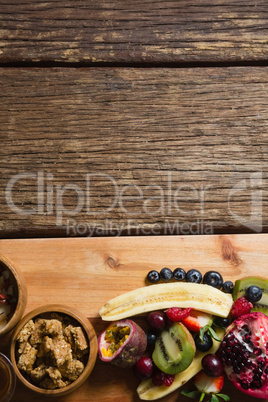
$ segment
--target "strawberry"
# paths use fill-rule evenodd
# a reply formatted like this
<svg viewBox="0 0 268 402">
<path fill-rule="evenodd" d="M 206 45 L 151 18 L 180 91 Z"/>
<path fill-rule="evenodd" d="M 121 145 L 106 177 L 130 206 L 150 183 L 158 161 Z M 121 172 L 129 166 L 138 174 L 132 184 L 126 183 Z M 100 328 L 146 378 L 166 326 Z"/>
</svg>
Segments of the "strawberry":
<svg viewBox="0 0 268 402">
<path fill-rule="evenodd" d="M 231 316 L 233 320 L 245 314 L 249 314 L 250 313 L 253 306 L 251 302 L 249 302 L 245 296 L 239 297 L 241 298 L 236 299 L 232 306 L 230 313 Z"/>
<path fill-rule="evenodd" d="M 224 382 L 224 375 L 221 375 L 217 377 L 211 377 L 205 374 L 206 373 L 202 370 L 194 377 L 193 381 L 196 387 L 200 392 L 208 394 L 216 394 L 220 392 L 222 390 Z"/>
<path fill-rule="evenodd" d="M 199 401 L 203 401 L 206 395 L 210 395 L 211 397 L 210 402 L 219 402 L 219 398 L 221 398 L 225 401 L 229 401 L 231 399 L 227 395 L 220 393 L 223 387 L 224 383 L 224 374 L 217 377 L 208 377 L 202 369 L 193 379 L 194 385 L 198 389 L 194 391 L 186 390 L 182 390 L 181 393 L 183 395 L 193 399 L 199 397 Z"/>
<path fill-rule="evenodd" d="M 188 316 L 184 320 L 183 318 L 182 322 L 190 331 L 195 332 L 199 332 L 201 328 L 212 323 L 212 316 L 209 314 L 195 310 L 192 310 Z"/>
</svg>

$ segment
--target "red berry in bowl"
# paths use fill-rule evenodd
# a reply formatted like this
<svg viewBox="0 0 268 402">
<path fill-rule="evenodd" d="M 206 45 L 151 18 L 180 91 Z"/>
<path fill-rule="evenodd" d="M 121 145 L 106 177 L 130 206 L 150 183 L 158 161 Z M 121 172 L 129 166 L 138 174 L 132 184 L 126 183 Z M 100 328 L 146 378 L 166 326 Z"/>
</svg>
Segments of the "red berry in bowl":
<svg viewBox="0 0 268 402">
<path fill-rule="evenodd" d="M 134 367 L 134 369 L 135 373 L 140 380 L 144 380 L 149 378 L 152 377 L 154 365 L 153 366 L 153 362 L 151 358 L 146 356 L 143 356 L 137 361 Z"/>
<path fill-rule="evenodd" d="M 211 377 L 217 377 L 222 375 L 224 371 L 224 368 L 222 363 L 220 359 L 217 355 L 213 354 L 206 354 L 202 359 L 202 366 L 205 373 L 206 374 Z"/>
</svg>

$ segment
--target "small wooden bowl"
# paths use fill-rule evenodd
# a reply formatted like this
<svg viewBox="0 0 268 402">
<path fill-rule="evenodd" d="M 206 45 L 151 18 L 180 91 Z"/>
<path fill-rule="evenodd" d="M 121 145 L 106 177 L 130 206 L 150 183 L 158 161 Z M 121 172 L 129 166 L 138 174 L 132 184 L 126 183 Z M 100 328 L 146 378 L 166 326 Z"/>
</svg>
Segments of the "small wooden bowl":
<svg viewBox="0 0 268 402">
<path fill-rule="evenodd" d="M 1 385 L 0 390 L 0 400 L 4 402 L 5 401 L 10 401 L 14 393 L 16 385 L 16 377 L 14 369 L 10 361 L 4 354 L 0 353 L 0 381 Z"/>
<path fill-rule="evenodd" d="M 73 308 L 57 304 L 50 304 L 37 308 L 25 315 L 15 328 L 11 338 L 10 347 L 10 356 L 17 378 L 29 389 L 41 395 L 53 396 L 57 397 L 62 396 L 74 391 L 84 383 L 92 372 L 96 361 L 98 348 L 97 343 L 97 337 L 94 329 L 87 317 Z M 44 389 L 35 385 L 27 380 L 17 366 L 16 353 L 16 342 L 19 332 L 28 321 L 35 318 L 41 314 L 46 313 L 53 313 L 51 312 L 62 314 L 66 316 L 69 316 L 77 321 L 78 325 L 82 327 L 87 338 L 89 346 L 89 352 L 88 359 L 83 372 L 77 379 L 65 387 L 51 390 L 49 389 Z"/>
<path fill-rule="evenodd" d="M 13 329 L 22 317 L 26 307 L 27 301 L 27 289 L 26 282 L 22 273 L 17 267 L 15 268 L 13 264 L 4 256 L 0 255 L 0 265 L 9 270 L 11 274 L 11 280 L 14 286 L 15 290 L 15 295 L 17 299 L 17 306 L 10 319 L 4 327 L 0 331 L 0 337 L 5 335 Z"/>
</svg>

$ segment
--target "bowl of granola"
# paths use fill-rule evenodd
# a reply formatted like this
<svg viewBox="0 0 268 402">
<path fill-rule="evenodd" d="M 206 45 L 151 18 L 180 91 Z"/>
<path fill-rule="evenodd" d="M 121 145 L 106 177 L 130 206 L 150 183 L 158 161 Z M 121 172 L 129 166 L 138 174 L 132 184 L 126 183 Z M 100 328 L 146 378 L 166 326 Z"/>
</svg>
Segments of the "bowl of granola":
<svg viewBox="0 0 268 402">
<path fill-rule="evenodd" d="M 0 255 L 0 337 L 5 335 L 12 330 L 22 317 L 26 307 L 27 301 L 27 288 L 25 280 L 23 275 L 21 271 L 12 263 L 4 256 Z"/>
<path fill-rule="evenodd" d="M 42 395 L 55 396 L 60 396 L 65 395 L 73 391 L 79 387 L 86 381 L 93 369 L 97 358 L 97 337 L 94 329 L 88 318 L 73 308 L 61 305 L 52 304 L 40 307 L 30 312 L 17 324 L 11 337 L 10 350 L 11 361 L 13 365 L 18 379 L 28 388 Z"/>
</svg>

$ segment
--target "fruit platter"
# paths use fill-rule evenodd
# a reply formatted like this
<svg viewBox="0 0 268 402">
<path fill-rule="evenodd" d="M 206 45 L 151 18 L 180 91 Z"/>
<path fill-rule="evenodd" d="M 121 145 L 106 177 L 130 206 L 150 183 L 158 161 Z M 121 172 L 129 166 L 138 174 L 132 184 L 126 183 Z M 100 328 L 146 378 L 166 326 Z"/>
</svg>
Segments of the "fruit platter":
<svg viewBox="0 0 268 402">
<path fill-rule="evenodd" d="M 250 402 L 268 400 L 268 363 L 267 358 L 268 336 L 268 274 L 267 270 L 268 254 L 268 236 L 260 234 L 248 235 L 212 236 L 172 236 L 72 239 L 0 240 L 0 253 L 5 255 L 25 273 L 28 289 L 28 301 L 26 312 L 47 303 L 62 303 L 77 308 L 88 317 L 98 335 L 98 357 L 91 376 L 79 389 L 64 397 L 64 401 L 123 401 L 158 400 L 163 402 L 174 401 L 226 401 L 230 400 Z M 18 383 L 14 396 L 15 401 L 34 401 L 37 396 Z M 9 340 L 7 336 L 0 344 L 0 352 L 7 353 Z"/>
</svg>

